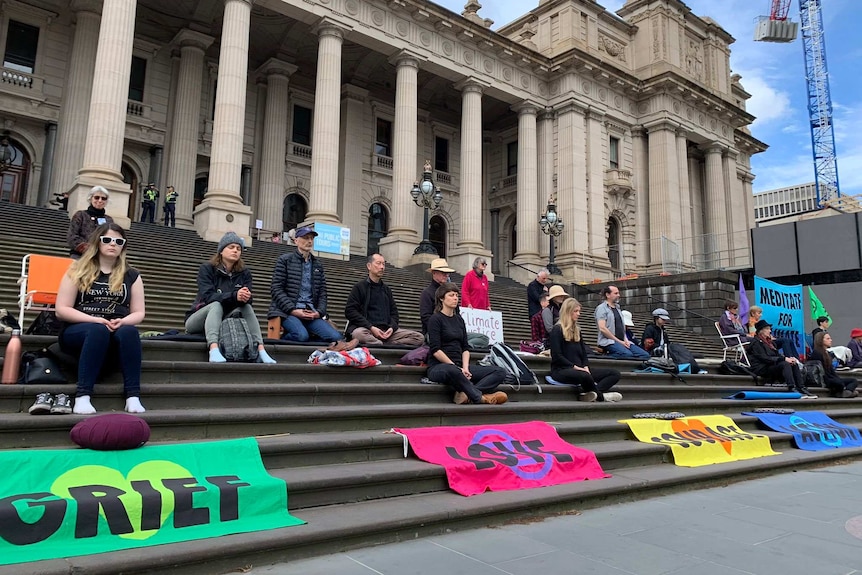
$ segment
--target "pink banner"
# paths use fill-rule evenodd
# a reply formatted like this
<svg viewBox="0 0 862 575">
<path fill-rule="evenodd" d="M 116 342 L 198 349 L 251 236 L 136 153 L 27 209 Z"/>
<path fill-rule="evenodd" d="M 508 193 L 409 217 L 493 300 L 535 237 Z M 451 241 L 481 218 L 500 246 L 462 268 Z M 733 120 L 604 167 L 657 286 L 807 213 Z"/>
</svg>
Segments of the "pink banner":
<svg viewBox="0 0 862 575">
<path fill-rule="evenodd" d="M 421 459 L 445 467 L 450 487 L 455 491 L 466 496 L 482 493 L 486 490 L 499 491 L 540 487 L 590 479 L 610 478 L 602 469 L 594 453 L 585 449 L 576 447 L 562 440 L 553 427 L 544 422 L 534 421 L 524 423 L 477 426 L 420 428 L 411 429 L 395 428 L 395 432 L 406 436 L 415 454 Z"/>
</svg>

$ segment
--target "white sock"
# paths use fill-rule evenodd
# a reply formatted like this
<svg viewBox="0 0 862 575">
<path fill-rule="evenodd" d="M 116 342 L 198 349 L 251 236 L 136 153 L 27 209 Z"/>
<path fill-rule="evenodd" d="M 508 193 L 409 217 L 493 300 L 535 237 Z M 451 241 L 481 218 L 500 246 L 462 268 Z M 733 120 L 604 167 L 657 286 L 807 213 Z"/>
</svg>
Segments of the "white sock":
<svg viewBox="0 0 862 575">
<path fill-rule="evenodd" d="M 209 362 L 214 363 L 224 363 L 227 361 L 220 351 L 218 347 L 209 349 Z"/>
<path fill-rule="evenodd" d="M 278 363 L 263 349 L 258 349 L 258 362 L 268 364 L 273 364 Z"/>
<path fill-rule="evenodd" d="M 87 415 L 96 413 L 96 409 L 92 405 L 90 401 L 90 396 L 77 396 L 74 401 L 73 413 L 76 414 Z"/>
<path fill-rule="evenodd" d="M 130 397 L 126 399 L 125 407 L 125 411 L 129 413 L 143 413 L 147 410 L 142 406 L 139 397 Z"/>
</svg>

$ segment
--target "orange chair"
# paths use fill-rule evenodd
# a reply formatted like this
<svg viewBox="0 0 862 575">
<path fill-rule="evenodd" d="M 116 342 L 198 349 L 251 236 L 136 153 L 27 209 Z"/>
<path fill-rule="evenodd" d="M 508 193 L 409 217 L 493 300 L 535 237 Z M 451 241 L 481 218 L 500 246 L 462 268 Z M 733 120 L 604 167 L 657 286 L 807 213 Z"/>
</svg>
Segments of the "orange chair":
<svg viewBox="0 0 862 575">
<path fill-rule="evenodd" d="M 27 254 L 22 260 L 21 276 L 18 282 L 20 287 L 19 296 L 19 325 L 24 325 L 24 312 L 36 306 L 46 310 L 54 308 L 61 279 L 65 275 L 73 261 L 71 258 L 33 254 Z"/>
</svg>

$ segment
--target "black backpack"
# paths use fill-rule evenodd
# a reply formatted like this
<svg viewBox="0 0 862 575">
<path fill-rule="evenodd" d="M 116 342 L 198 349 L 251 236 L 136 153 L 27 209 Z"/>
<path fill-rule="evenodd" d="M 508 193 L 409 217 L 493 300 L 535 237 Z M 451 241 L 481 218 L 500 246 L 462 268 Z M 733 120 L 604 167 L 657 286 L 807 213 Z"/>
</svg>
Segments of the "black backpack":
<svg viewBox="0 0 862 575">
<path fill-rule="evenodd" d="M 226 360 L 230 362 L 256 362 L 258 358 L 257 342 L 253 341 L 247 322 L 241 316 L 238 310 L 233 310 L 221 323 L 219 334 L 219 348 Z"/>
<path fill-rule="evenodd" d="M 490 348 L 490 352 L 489 356 L 491 365 L 502 367 L 508 372 L 506 383 L 510 383 L 517 386 L 524 385 L 539 385 L 537 376 L 533 371 L 529 369 L 520 357 L 510 348 L 502 343 L 494 343 Z M 541 393 L 541 387 L 539 389 Z"/>
<path fill-rule="evenodd" d="M 817 360 L 812 360 L 804 362 L 803 371 L 805 385 L 811 387 L 827 387 L 825 383 L 825 370 L 821 362 Z"/>
<path fill-rule="evenodd" d="M 744 366 L 733 360 L 725 360 L 721 362 L 718 370 L 720 374 L 726 375 L 747 376 L 751 377 L 753 380 L 757 381 L 758 375 L 752 371 L 748 367 Z"/>
</svg>

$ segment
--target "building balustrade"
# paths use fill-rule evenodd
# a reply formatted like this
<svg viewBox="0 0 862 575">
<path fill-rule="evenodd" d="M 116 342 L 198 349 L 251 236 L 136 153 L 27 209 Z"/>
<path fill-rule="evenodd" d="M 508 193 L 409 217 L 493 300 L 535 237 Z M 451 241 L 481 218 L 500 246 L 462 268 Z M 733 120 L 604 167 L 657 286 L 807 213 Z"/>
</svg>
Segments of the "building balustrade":
<svg viewBox="0 0 862 575">
<path fill-rule="evenodd" d="M 616 194 L 622 194 L 624 195 L 633 191 L 632 174 L 630 170 L 615 168 L 610 168 L 605 171 L 604 183 L 609 193 Z"/>
<path fill-rule="evenodd" d="M 375 154 L 373 160 L 373 166 L 376 168 L 385 170 L 389 172 L 393 171 L 393 164 L 394 166 L 393 158 L 383 155 Z"/>
<path fill-rule="evenodd" d="M 517 186 L 517 174 L 513 174 L 515 175 L 508 176 L 503 179 L 501 183 L 501 189 L 513 188 Z"/>
<path fill-rule="evenodd" d="M 7 88 L 14 92 L 21 93 L 25 93 L 29 96 L 36 94 L 41 96 L 44 80 L 37 76 L 27 73 L 9 68 L 3 67 L 0 71 L 0 86 Z"/>
<path fill-rule="evenodd" d="M 436 182 L 439 184 L 450 186 L 452 185 L 452 178 L 451 174 L 443 172 L 437 171 L 436 170 L 435 175 Z"/>
<path fill-rule="evenodd" d="M 127 105 L 127 115 L 133 118 L 143 120 L 150 120 L 151 117 L 152 107 L 150 106 L 134 100 L 128 100 Z"/>
<path fill-rule="evenodd" d="M 299 144 L 294 142 L 290 142 L 289 147 L 289 154 L 292 156 L 308 160 L 310 161 L 312 157 L 312 147 L 307 145 Z"/>
</svg>

